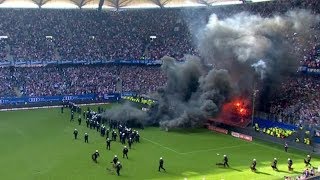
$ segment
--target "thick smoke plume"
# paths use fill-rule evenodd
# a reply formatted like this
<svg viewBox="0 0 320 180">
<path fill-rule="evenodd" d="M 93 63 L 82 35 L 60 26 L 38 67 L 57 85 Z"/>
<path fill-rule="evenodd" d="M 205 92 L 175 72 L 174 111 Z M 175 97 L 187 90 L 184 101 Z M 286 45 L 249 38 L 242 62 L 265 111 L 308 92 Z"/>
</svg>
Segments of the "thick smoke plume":
<svg viewBox="0 0 320 180">
<path fill-rule="evenodd" d="M 185 63 L 177 63 L 173 58 L 167 57 L 162 58 L 163 62 L 162 69 L 167 77 L 167 85 L 158 91 L 158 103 L 150 112 L 147 118 L 147 123 L 159 123 L 161 127 L 169 128 L 184 127 L 194 127 L 201 126 L 208 117 L 217 117 L 221 110 L 223 105 L 228 103 L 234 99 L 238 99 L 244 96 L 249 103 L 253 90 L 253 84 L 257 84 L 260 91 L 261 104 L 269 101 L 270 96 L 280 82 L 282 78 L 297 70 L 298 64 L 303 55 L 298 47 L 302 47 L 307 48 L 308 43 L 314 32 L 313 26 L 319 22 L 319 16 L 312 15 L 310 12 L 303 10 L 289 12 L 281 16 L 277 16 L 266 18 L 246 13 L 241 13 L 225 19 L 219 19 L 215 14 L 211 15 L 208 23 L 198 35 L 198 48 L 201 58 L 187 55 Z M 128 112 L 127 108 L 134 111 L 127 106 L 118 110 L 121 112 L 113 111 L 106 115 L 118 120 L 128 119 L 123 117 L 124 112 Z M 145 116 L 138 114 L 136 118 L 144 120 Z M 300 46 L 295 46 L 298 41 Z M 214 66 L 209 68 L 208 64 Z"/>
<path fill-rule="evenodd" d="M 122 124 L 129 124 L 132 126 L 140 126 L 144 124 L 146 119 L 147 119 L 147 113 L 134 107 L 134 106 L 129 103 L 125 103 L 125 104 L 117 106 L 112 107 L 114 108 L 108 109 L 103 113 L 102 112 L 102 117 L 108 120 L 117 121 Z"/>
</svg>

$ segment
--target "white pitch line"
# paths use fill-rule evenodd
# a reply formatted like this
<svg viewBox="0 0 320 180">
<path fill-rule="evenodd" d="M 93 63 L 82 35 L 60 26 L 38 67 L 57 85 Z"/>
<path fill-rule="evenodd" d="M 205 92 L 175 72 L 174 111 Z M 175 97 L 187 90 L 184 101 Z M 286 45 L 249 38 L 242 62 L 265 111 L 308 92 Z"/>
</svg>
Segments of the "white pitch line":
<svg viewBox="0 0 320 180">
<path fill-rule="evenodd" d="M 192 151 L 183 153 L 179 153 L 183 155 L 188 154 L 202 152 L 208 152 L 218 150 L 229 149 L 241 147 L 251 145 L 249 144 L 245 145 L 241 145 L 231 146 L 218 148 L 208 149 L 202 150 Z"/>
<path fill-rule="evenodd" d="M 161 147 L 176 153 L 182 155 L 190 154 L 192 153 L 207 152 L 218 150 L 229 149 L 241 147 L 245 146 L 249 146 L 251 144 L 244 145 L 240 145 L 232 146 L 217 148 L 209 149 L 201 150 L 186 152 L 182 153 L 168 147 L 158 143 L 149 139 L 142 137 L 142 139 L 146 139 L 145 140 L 150 142 Z"/>
<path fill-rule="evenodd" d="M 142 137 L 142 139 L 144 139 L 154 144 L 166 149 L 176 153 L 178 154 L 182 154 L 177 151 L 168 147 L 162 145 L 149 139 Z"/>
</svg>

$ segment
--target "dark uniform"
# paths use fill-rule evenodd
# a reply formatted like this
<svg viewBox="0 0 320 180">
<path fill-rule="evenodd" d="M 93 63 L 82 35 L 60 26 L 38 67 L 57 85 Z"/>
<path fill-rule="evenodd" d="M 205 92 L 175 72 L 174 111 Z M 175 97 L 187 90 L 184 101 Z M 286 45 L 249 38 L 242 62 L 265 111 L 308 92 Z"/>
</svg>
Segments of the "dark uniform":
<svg viewBox="0 0 320 180">
<path fill-rule="evenodd" d="M 81 125 L 81 115 L 79 115 L 78 122 L 79 125 Z"/>
<path fill-rule="evenodd" d="M 311 156 L 309 155 L 308 154 L 306 159 L 304 159 L 304 162 L 307 167 L 308 166 L 312 166 L 310 162 L 311 162 Z"/>
<path fill-rule="evenodd" d="M 289 157 L 288 162 L 288 170 L 291 171 L 294 169 L 292 167 L 293 163 L 293 162 Z"/>
<path fill-rule="evenodd" d="M 97 159 L 100 155 L 97 149 L 96 152 L 92 154 L 92 160 L 96 163 L 97 163 Z"/>
<path fill-rule="evenodd" d="M 109 129 L 107 129 L 106 132 L 106 138 L 109 138 Z"/>
<path fill-rule="evenodd" d="M 88 134 L 86 132 L 84 137 L 85 143 L 88 143 Z"/>
<path fill-rule="evenodd" d="M 277 170 L 278 172 L 277 164 L 277 160 L 278 159 L 274 158 L 274 161 L 273 161 L 271 166 L 273 170 Z"/>
<path fill-rule="evenodd" d="M 117 155 L 115 155 L 112 161 L 112 162 L 115 168 L 116 164 L 117 166 L 118 159 Z"/>
<path fill-rule="evenodd" d="M 61 113 L 64 113 L 64 104 L 61 108 Z"/>
<path fill-rule="evenodd" d="M 89 126 L 90 122 L 88 118 L 87 117 L 86 124 L 87 128 L 89 128 Z"/>
<path fill-rule="evenodd" d="M 131 138 L 129 138 L 128 142 L 129 148 L 130 150 L 133 142 Z"/>
<path fill-rule="evenodd" d="M 106 141 L 107 147 L 107 149 L 110 150 L 111 145 L 111 141 L 108 137 Z"/>
<path fill-rule="evenodd" d="M 256 171 L 256 166 L 257 164 L 256 159 L 253 159 L 252 165 L 250 167 L 252 171 Z"/>
<path fill-rule="evenodd" d="M 73 133 L 74 134 L 74 138 L 77 139 L 78 132 L 76 128 Z"/>
<path fill-rule="evenodd" d="M 72 110 L 71 115 L 70 121 L 73 121 L 74 119 L 74 112 Z"/>
<path fill-rule="evenodd" d="M 140 134 L 139 136 L 138 131 L 135 136 L 135 140 L 136 142 L 140 142 Z"/>
<path fill-rule="evenodd" d="M 120 162 L 117 162 L 116 167 L 116 171 L 118 176 L 120 176 L 120 171 L 122 167 L 122 166 Z"/>
<path fill-rule="evenodd" d="M 224 154 L 223 165 L 225 167 L 229 167 L 228 161 L 228 157 L 225 155 Z"/>
<path fill-rule="evenodd" d="M 288 144 L 286 142 L 284 148 L 286 153 L 287 151 L 288 153 Z"/>
<path fill-rule="evenodd" d="M 125 145 L 124 147 L 123 152 L 123 158 L 125 158 L 125 156 L 128 160 L 128 149 Z"/>
<path fill-rule="evenodd" d="M 166 171 L 164 167 L 163 168 L 164 162 L 164 161 L 162 157 L 161 157 L 159 161 L 159 166 L 158 170 L 159 172 L 161 168 L 162 169 L 165 171 Z"/>
</svg>

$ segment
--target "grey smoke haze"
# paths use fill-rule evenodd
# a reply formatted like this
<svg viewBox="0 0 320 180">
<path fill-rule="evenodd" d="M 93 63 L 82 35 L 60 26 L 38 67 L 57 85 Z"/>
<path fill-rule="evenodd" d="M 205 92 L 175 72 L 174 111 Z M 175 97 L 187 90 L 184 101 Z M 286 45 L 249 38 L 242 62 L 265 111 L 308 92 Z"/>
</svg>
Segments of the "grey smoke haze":
<svg viewBox="0 0 320 180">
<path fill-rule="evenodd" d="M 143 111 L 136 108 L 129 103 L 125 103 L 125 104 L 118 106 L 114 106 L 113 108 L 109 109 L 107 109 L 103 114 L 102 112 L 102 117 L 110 120 L 114 120 L 118 121 L 123 124 L 125 124 L 129 121 L 133 121 L 137 123 L 141 123 L 143 124 L 147 118 L 147 113 Z"/>
<path fill-rule="evenodd" d="M 219 19 L 215 14 L 211 15 L 208 24 L 196 35 L 201 59 L 194 56 L 187 56 L 185 63 L 177 63 L 173 58 L 167 57 L 162 58 L 163 62 L 162 69 L 167 77 L 167 82 L 166 86 L 158 90 L 158 105 L 152 109 L 147 118 L 144 115 L 137 113 L 137 117 L 143 122 L 146 118 L 148 123 L 159 123 L 161 127 L 169 128 L 184 127 L 194 127 L 201 126 L 207 117 L 216 116 L 221 109 L 222 105 L 237 96 L 249 96 L 252 92 L 253 82 L 259 82 L 261 91 L 261 103 L 265 103 L 269 101 L 270 96 L 281 81 L 282 78 L 297 70 L 299 60 L 302 58 L 303 54 L 295 45 L 298 40 L 301 46 L 307 48 L 308 43 L 314 33 L 313 26 L 319 22 L 319 16 L 312 15 L 309 11 L 303 10 L 298 11 L 291 11 L 281 16 L 277 16 L 266 18 L 246 13 L 241 13 L 225 19 Z M 134 111 L 131 107 L 126 106 L 117 110 L 121 112 L 111 112 L 105 115 L 124 120 L 122 112 Z M 213 68 L 208 69 L 207 64 L 212 64 Z"/>
</svg>

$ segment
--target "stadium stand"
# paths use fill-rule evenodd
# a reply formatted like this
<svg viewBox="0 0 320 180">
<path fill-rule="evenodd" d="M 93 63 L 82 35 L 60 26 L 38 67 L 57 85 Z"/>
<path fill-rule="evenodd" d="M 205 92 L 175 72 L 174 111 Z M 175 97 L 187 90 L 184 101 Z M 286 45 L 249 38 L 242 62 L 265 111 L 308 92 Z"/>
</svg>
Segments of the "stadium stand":
<svg viewBox="0 0 320 180">
<path fill-rule="evenodd" d="M 66 62 L 70 63 L 82 61 L 87 64 L 97 60 L 105 62 L 115 60 L 158 60 L 166 54 L 182 61 L 185 54 L 198 55 L 193 35 L 199 26 L 206 23 L 210 14 L 214 12 L 221 18 L 228 17 L 239 12 L 246 11 L 263 16 L 269 16 L 297 8 L 309 8 L 315 13 L 319 13 L 320 2 L 316 0 L 306 0 L 304 1 L 278 1 L 207 8 L 186 8 L 180 9 L 176 8 L 164 9 L 115 11 L 101 12 L 92 10 L 40 9 L 0 9 L 0 62 L 7 62 L 17 64 L 25 62 Z M 120 82 L 122 91 L 134 91 L 140 94 L 146 94 L 154 91 L 159 87 L 165 84 L 165 78 L 158 66 L 129 66 L 103 65 L 99 66 L 87 65 L 69 65 L 71 66 L 38 67 L 24 68 L 26 67 L 0 68 L 0 97 L 15 96 L 47 96 L 51 95 L 96 93 L 100 95 L 117 91 L 117 86 Z M 270 113 L 277 115 L 277 120 L 297 124 L 303 123 L 319 125 L 320 120 L 319 108 L 319 78 L 305 77 L 292 78 L 282 85 L 283 90 L 278 101 L 272 103 Z M 296 49 L 304 49 L 305 56 L 300 62 L 302 66 L 320 68 L 319 56 L 320 52 L 319 38 L 317 34 L 310 43 L 313 49 L 305 49 L 297 44 Z"/>
</svg>

